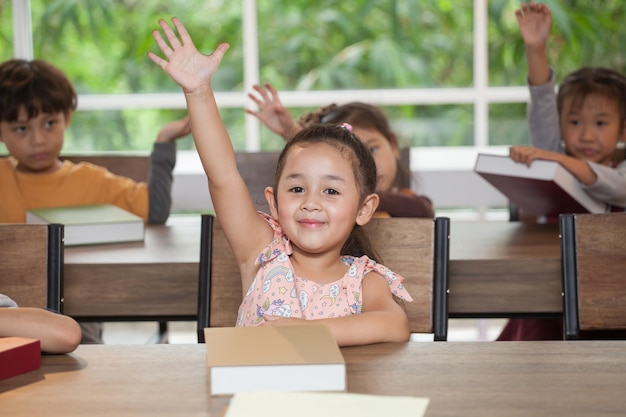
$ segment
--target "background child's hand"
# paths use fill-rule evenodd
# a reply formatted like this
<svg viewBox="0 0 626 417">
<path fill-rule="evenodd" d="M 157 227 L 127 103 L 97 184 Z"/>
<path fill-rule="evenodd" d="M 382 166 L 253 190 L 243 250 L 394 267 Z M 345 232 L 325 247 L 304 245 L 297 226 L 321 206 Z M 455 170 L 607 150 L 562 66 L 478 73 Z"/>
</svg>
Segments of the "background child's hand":
<svg viewBox="0 0 626 417">
<path fill-rule="evenodd" d="M 552 21 L 551 17 L 551 13 L 548 7 L 543 4 L 536 4 L 532 2 L 528 3 L 522 3 L 521 9 L 516 10 L 516 16 L 518 23 L 526 48 L 543 48 L 546 44 L 549 36 Z"/>
<path fill-rule="evenodd" d="M 148 53 L 149 58 L 158 65 L 176 82 L 182 87 L 185 93 L 191 93 L 210 88 L 210 82 L 219 65 L 224 54 L 229 47 L 226 43 L 220 43 L 213 53 L 209 55 L 204 55 L 198 51 L 182 22 L 177 18 L 173 16 L 172 21 L 178 33 L 178 36 L 163 18 L 159 20 L 159 25 L 167 39 L 167 43 L 158 30 L 153 30 L 153 36 L 165 58 L 161 58 L 152 52 Z"/>
<path fill-rule="evenodd" d="M 516 162 L 526 164 L 524 165 L 530 166 L 533 161 L 537 159 L 550 160 L 556 159 L 552 157 L 555 153 L 531 146 L 511 146 L 509 154 L 511 159 L 512 159 Z"/>
<path fill-rule="evenodd" d="M 261 85 L 254 85 L 253 89 L 258 92 L 260 98 L 250 92 L 247 96 L 256 103 L 260 110 L 256 111 L 245 109 L 246 113 L 256 117 L 266 126 L 271 130 L 287 140 L 292 133 L 298 128 L 290 113 L 282 104 L 275 89 L 267 82 L 264 89 Z"/>
<path fill-rule="evenodd" d="M 184 118 L 170 122 L 163 126 L 160 130 L 158 134 L 155 142 L 172 142 L 191 133 L 191 129 L 190 120 L 189 116 L 185 116 Z"/>
</svg>

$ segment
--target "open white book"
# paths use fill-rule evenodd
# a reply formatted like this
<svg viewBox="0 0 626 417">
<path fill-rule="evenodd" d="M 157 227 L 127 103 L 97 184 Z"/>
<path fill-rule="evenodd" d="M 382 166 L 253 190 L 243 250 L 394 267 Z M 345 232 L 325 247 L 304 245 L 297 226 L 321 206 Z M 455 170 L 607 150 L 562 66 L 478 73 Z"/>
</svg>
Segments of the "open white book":
<svg viewBox="0 0 626 417">
<path fill-rule="evenodd" d="M 477 158 L 474 170 L 522 210 L 525 214 L 541 216 L 557 216 L 563 213 L 602 213 L 606 211 L 606 204 L 595 199 L 586 192 L 576 178 L 560 164 L 554 161 L 542 160 L 534 160 L 530 166 L 513 161 L 510 157 L 503 155 L 481 154 Z"/>
<path fill-rule="evenodd" d="M 346 371 L 344 359 L 338 346 L 328 327 L 321 325 L 302 325 L 278 327 L 267 326 L 253 327 L 236 327 L 204 328 L 210 389 L 212 395 L 228 395 L 240 392 L 248 392 L 260 389 L 274 391 L 344 391 L 346 387 Z"/>
</svg>

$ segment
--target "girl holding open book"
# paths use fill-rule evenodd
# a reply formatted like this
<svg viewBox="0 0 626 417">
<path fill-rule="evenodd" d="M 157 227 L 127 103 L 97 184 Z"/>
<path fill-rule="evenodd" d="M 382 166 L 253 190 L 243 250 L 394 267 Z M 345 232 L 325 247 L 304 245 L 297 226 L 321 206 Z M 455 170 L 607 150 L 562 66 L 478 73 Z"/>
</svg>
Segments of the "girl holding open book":
<svg viewBox="0 0 626 417">
<path fill-rule="evenodd" d="M 229 45 L 221 43 L 211 55 L 200 54 L 179 18 L 171 19 L 178 34 L 163 20 L 158 21 L 165 38 L 156 30 L 152 33 L 164 57 L 149 52 L 149 57 L 182 87 L 187 103 L 193 138 L 207 176 L 214 208 L 240 268 L 244 300 L 240 307 L 237 323 L 241 326 L 269 325 L 274 326 L 312 323 L 328 325 L 340 346 L 393 341 L 409 341 L 408 317 L 394 295 L 410 302 L 411 298 L 402 284 L 403 278 L 373 260 L 370 245 L 361 229 L 372 217 L 378 205 L 376 166 L 369 149 L 352 133 L 349 125 L 314 125 L 301 131 L 286 145 L 279 158 L 273 186 L 264 191 L 270 208 L 270 215 L 257 212 L 246 186 L 237 169 L 233 148 L 215 102 L 211 81 Z"/>
<path fill-rule="evenodd" d="M 551 12 L 545 4 L 523 3 L 516 15 L 525 46 L 528 66 L 528 81 L 531 99 L 528 111 L 531 137 L 533 146 L 511 146 L 510 156 L 516 161 L 530 165 L 536 159 L 554 160 L 558 162 L 575 176 L 589 195 L 609 205 L 612 211 L 623 211 L 626 206 L 626 161 L 614 161 L 614 155 L 618 144 L 626 139 L 626 79 L 620 72 L 600 67 L 585 67 L 568 74 L 559 87 L 558 93 L 555 97 L 555 76 L 548 64 L 547 53 L 547 42 L 551 27 Z M 522 340 L 563 340 L 563 327 L 561 319 L 510 319 L 497 340 L 501 341 Z M 626 338 L 622 331 L 616 338 Z"/>
<path fill-rule="evenodd" d="M 554 93 L 555 86 L 554 73 L 548 65 L 547 44 L 551 26 L 551 12 L 545 4 L 523 3 L 516 14 L 526 51 L 528 70 L 528 80 L 531 98 L 528 114 L 533 146 L 511 146 L 510 156 L 515 160 L 530 165 L 534 159 L 554 160 L 558 162 L 575 176 L 589 195 L 612 206 L 615 211 L 623 211 L 626 206 L 626 161 L 615 162 L 613 158 L 618 144 L 626 139 L 626 76 L 616 71 L 601 67 L 583 67 L 567 75 L 560 85 L 556 97 Z"/>
</svg>

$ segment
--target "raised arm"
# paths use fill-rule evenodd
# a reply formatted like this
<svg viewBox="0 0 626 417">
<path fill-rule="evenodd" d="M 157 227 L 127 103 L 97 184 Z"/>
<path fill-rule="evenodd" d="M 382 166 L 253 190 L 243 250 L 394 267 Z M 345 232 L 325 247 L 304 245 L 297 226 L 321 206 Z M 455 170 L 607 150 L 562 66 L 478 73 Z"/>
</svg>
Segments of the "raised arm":
<svg viewBox="0 0 626 417">
<path fill-rule="evenodd" d="M 172 21 L 179 35 L 162 19 L 158 21 L 166 41 L 158 30 L 153 31 L 153 35 L 165 59 L 151 52 L 147 56 L 158 65 L 176 82 L 182 87 L 187 103 L 193 138 L 209 183 L 209 188 L 216 214 L 220 221 L 230 245 L 243 273 L 254 261 L 264 246 L 271 240 L 272 232 L 266 221 L 256 214 L 256 210 L 245 184 L 238 171 L 233 148 L 225 127 L 221 119 L 212 88 L 211 81 L 229 45 L 225 43 L 220 43 L 211 55 L 204 55 L 197 50 L 185 27 L 178 18 L 174 17 Z"/>
<path fill-rule="evenodd" d="M 265 89 L 259 85 L 254 85 L 253 88 L 258 94 L 249 93 L 248 97 L 255 102 L 259 109 L 257 112 L 246 108 L 246 113 L 258 118 L 265 126 L 282 137 L 287 142 L 294 134 L 298 132 L 301 128 L 294 120 L 289 112 L 282 104 L 279 98 L 278 93 L 271 84 L 265 83 Z"/>
<path fill-rule="evenodd" d="M 525 47 L 528 70 L 527 79 L 530 92 L 530 100 L 527 112 L 531 141 L 534 146 L 551 151 L 559 151 L 561 134 L 555 94 L 554 75 L 549 66 L 547 56 L 547 44 L 550 33 L 552 20 L 550 10 L 546 5 L 532 3 L 523 3 L 520 9 L 516 11 L 516 16 Z"/>
<path fill-rule="evenodd" d="M 539 85 L 547 83 L 550 78 L 549 67 L 547 57 L 547 43 L 550 33 L 552 20 L 549 8 L 543 4 L 536 4 L 532 1 L 528 3 L 522 3 L 521 8 L 516 11 L 516 16 L 525 47 L 528 69 L 528 81 L 530 85 Z"/>
<path fill-rule="evenodd" d="M 159 131 L 153 147 L 153 151 L 150 157 L 150 171 L 148 179 L 149 195 L 149 215 L 148 222 L 151 224 L 161 224 L 165 223 L 169 216 L 173 199 L 171 195 L 173 179 L 173 172 L 176 162 L 176 140 L 177 140 L 191 133 L 189 116 L 185 116 L 184 118 L 172 121 L 164 125 Z"/>
</svg>

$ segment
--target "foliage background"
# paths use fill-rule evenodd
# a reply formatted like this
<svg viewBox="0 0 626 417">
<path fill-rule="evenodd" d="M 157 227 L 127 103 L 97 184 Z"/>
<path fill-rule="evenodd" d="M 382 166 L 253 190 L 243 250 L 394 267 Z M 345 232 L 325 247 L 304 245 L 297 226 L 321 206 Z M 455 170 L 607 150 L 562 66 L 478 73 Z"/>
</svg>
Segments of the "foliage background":
<svg viewBox="0 0 626 417">
<path fill-rule="evenodd" d="M 280 90 L 316 90 L 394 88 L 468 87 L 472 85 L 473 6 L 471 1 L 443 0 L 258 0 L 258 15 L 261 81 L 270 82 Z M 32 20 L 35 57 L 48 60 L 63 69 L 73 81 L 80 94 L 178 92 L 178 87 L 146 58 L 147 51 L 156 49 L 151 33 L 160 17 L 181 16 L 200 50 L 210 52 L 219 40 L 232 44 L 213 83 L 218 91 L 243 91 L 242 1 L 221 0 L 32 0 Z M 559 79 L 569 72 L 584 65 L 602 65 L 625 71 L 625 65 L 621 47 L 626 43 L 625 10 L 622 0 L 546 0 L 553 13 L 553 26 L 549 57 Z M 166 122 L 183 116 L 183 110 L 77 111 L 66 137 L 65 151 L 108 150 L 149 150 L 160 127 Z M 473 144 L 473 110 L 471 105 L 450 104 L 434 106 L 389 106 L 385 109 L 406 146 L 456 146 Z M 489 85 L 494 86 L 521 86 L 525 85 L 526 63 L 514 12 L 521 2 L 510 0 L 488 0 Z M 527 143 L 524 102 L 490 105 L 490 138 L 492 144 Z M 11 0 L 0 0 L 0 60 L 12 57 Z M 225 109 L 222 113 L 236 148 L 244 148 L 244 109 Z M 278 149 L 282 144 L 279 138 L 264 129 L 261 145 L 266 149 Z M 191 139 L 185 138 L 178 149 L 193 148 Z M 309 108 L 290 109 L 296 117 Z"/>
</svg>

